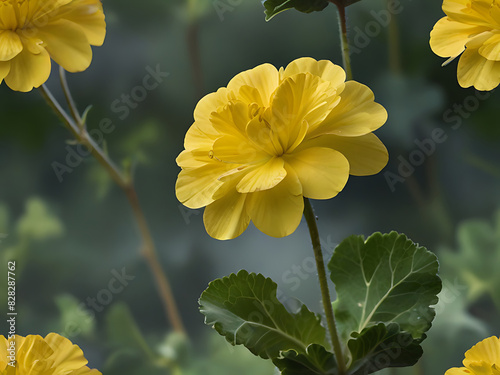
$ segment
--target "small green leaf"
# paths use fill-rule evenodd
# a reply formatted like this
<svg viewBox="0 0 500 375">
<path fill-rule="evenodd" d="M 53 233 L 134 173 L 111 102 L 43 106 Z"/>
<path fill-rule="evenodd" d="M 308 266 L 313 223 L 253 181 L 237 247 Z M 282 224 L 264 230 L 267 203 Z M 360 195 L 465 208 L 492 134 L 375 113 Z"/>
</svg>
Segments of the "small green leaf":
<svg viewBox="0 0 500 375">
<path fill-rule="evenodd" d="M 282 358 L 274 360 L 275 365 L 280 369 L 282 375 L 324 375 L 337 374 L 337 366 L 333 353 L 327 351 L 323 346 L 316 344 L 312 344 L 305 350 L 307 351 L 306 355 L 300 354 L 293 350 L 287 351 L 282 353 Z"/>
<path fill-rule="evenodd" d="M 400 331 L 398 323 L 391 323 L 387 325 L 380 323 L 378 325 L 372 326 L 363 330 L 360 334 L 356 334 L 354 339 L 349 340 L 348 345 L 353 361 L 350 367 L 349 374 L 356 375 L 366 375 L 388 367 L 400 367 L 411 366 L 415 364 L 421 356 L 423 352 L 419 344 L 421 340 L 414 340 L 410 333 Z"/>
<path fill-rule="evenodd" d="M 289 9 L 294 8 L 299 11 L 305 13 L 309 13 L 315 11 L 320 11 L 327 7 L 330 2 L 327 0 L 264 0 L 263 4 L 266 9 L 265 11 L 266 17 L 266 21 L 268 21 L 276 15 L 281 12 Z"/>
<path fill-rule="evenodd" d="M 27 202 L 25 208 L 25 212 L 19 220 L 17 224 L 17 232 L 20 238 L 39 241 L 60 237 L 64 231 L 62 222 L 50 210 L 47 204 L 42 200 L 38 198 L 30 198 Z"/>
<path fill-rule="evenodd" d="M 91 314 L 84 306 L 86 306 L 71 294 L 64 294 L 56 296 L 55 301 L 56 304 L 59 309 L 61 316 L 60 320 L 62 336 L 69 337 L 80 335 L 87 337 L 93 334 L 95 330 L 95 319 L 92 312 Z"/>
<path fill-rule="evenodd" d="M 438 303 L 437 295 L 441 289 L 441 279 L 437 276 L 438 264 L 436 256 L 423 247 L 418 246 L 406 237 L 395 232 L 389 234 L 375 233 L 365 241 L 363 236 L 351 236 L 338 245 L 328 266 L 332 280 L 336 286 L 338 298 L 334 305 L 335 313 L 341 329 L 343 339 L 347 340 L 352 332 L 360 332 L 367 327 L 381 322 L 388 323 L 395 322 L 399 324 L 402 330 L 409 332 L 414 338 L 418 338 L 430 328 L 435 310 L 429 306 Z"/>
<path fill-rule="evenodd" d="M 254 354 L 266 359 L 279 357 L 282 351 L 294 350 L 299 354 L 306 354 L 308 345 L 315 343 L 326 347 L 325 330 L 320 321 L 320 317 L 310 311 L 303 305 L 298 313 L 293 314 L 287 311 L 276 297 L 277 285 L 269 278 L 242 270 L 237 274 L 212 281 L 200 297 L 200 311 L 206 316 L 205 323 L 211 325 L 233 345 L 243 344 Z"/>
</svg>

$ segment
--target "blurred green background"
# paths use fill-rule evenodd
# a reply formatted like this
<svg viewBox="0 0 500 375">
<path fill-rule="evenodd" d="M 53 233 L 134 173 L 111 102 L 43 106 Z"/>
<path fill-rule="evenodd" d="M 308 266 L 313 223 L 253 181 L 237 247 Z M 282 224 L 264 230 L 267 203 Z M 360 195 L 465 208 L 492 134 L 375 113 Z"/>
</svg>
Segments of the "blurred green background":
<svg viewBox="0 0 500 375">
<path fill-rule="evenodd" d="M 86 72 L 67 76 L 80 110 L 92 103 L 88 127 L 97 128 L 102 119 L 110 119 L 115 129 L 104 136 L 108 151 L 117 164 L 126 159 L 134 161 L 137 190 L 153 232 L 162 263 L 172 282 L 178 303 L 193 344 L 186 354 L 166 321 L 151 275 L 139 253 L 140 237 L 124 195 L 91 158 L 85 158 L 59 181 L 52 163 L 65 163 L 71 138 L 36 91 L 28 94 L 13 92 L 3 83 L 0 87 L 0 259 L 5 270 L 8 258 L 17 260 L 18 334 L 63 333 L 84 349 L 90 365 L 108 374 L 166 373 L 164 366 L 189 358 L 182 374 L 273 374 L 273 367 L 238 348 L 233 348 L 203 323 L 196 301 L 208 282 L 244 268 L 275 279 L 284 295 L 298 298 L 315 311 L 321 311 L 316 275 L 310 271 L 311 248 L 305 221 L 289 238 L 270 239 L 251 226 L 239 239 L 223 242 L 211 239 L 204 230 L 201 211 L 185 210 L 175 198 L 176 157 L 183 148 L 183 136 L 192 122 L 193 109 L 200 97 L 225 85 L 235 74 L 265 62 L 281 67 L 304 55 L 341 64 L 336 9 L 331 5 L 323 12 L 306 15 L 291 9 L 266 24 L 260 0 L 150 0 L 139 3 L 129 0 L 105 0 L 107 35 L 104 47 L 94 48 L 93 64 Z M 349 235 L 398 230 L 439 255 L 444 286 L 435 322 L 424 345 L 425 354 L 417 368 L 391 372 L 395 374 L 443 374 L 448 367 L 459 366 L 465 351 L 478 341 L 499 332 L 500 288 L 500 155 L 499 92 L 478 96 L 475 90 L 459 88 L 456 78 L 456 61 L 442 68 L 442 59 L 433 54 L 428 45 L 430 29 L 443 14 L 439 2 L 429 0 L 392 2 L 364 0 L 347 8 L 354 78 L 370 87 L 389 113 L 388 123 L 376 133 L 389 149 L 390 161 L 384 172 L 372 177 L 351 177 L 344 191 L 332 200 L 315 202 L 320 232 L 329 257 L 336 244 Z M 141 101 L 132 103 L 125 112 L 123 99 L 139 87 L 150 68 L 170 74 Z M 132 280 L 97 310 L 89 307 L 87 298 L 96 298 L 123 267 Z M 62 100 L 55 67 L 47 86 Z M 442 128 L 447 140 L 431 147 L 432 131 Z M 412 173 L 399 175 L 398 168 L 413 159 Z M 417 158 L 422 142 L 432 150 L 421 160 Z M 5 293 L 1 293 L 0 305 L 6 306 Z"/>
</svg>

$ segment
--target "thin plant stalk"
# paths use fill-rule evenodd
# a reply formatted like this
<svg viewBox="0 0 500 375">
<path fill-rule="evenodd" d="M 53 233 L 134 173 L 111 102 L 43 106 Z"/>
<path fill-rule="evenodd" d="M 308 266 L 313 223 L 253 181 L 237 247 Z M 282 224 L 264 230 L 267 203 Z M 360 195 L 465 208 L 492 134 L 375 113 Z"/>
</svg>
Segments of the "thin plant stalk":
<svg viewBox="0 0 500 375">
<path fill-rule="evenodd" d="M 340 375 L 346 374 L 346 365 L 341 343 L 340 340 L 337 329 L 330 295 L 321 245 L 316 219 L 312 206 L 308 198 L 304 198 L 304 215 L 308 225 L 314 252 L 322 297 L 323 306 L 326 317 L 328 329 L 332 341 L 333 349 L 337 362 L 338 369 Z"/>
<path fill-rule="evenodd" d="M 113 180 L 124 192 L 132 209 L 135 218 L 142 238 L 142 242 L 141 254 L 145 259 L 154 277 L 160 297 L 163 303 L 167 320 L 171 323 L 174 330 L 185 335 L 186 333 L 169 281 L 159 262 L 154 242 L 135 189 L 133 179 L 128 175 L 124 175 L 115 164 L 93 139 L 88 133 L 85 122 L 80 115 L 70 92 L 65 75 L 64 71 L 61 67 L 60 72 L 61 83 L 64 93 L 71 115 L 64 110 L 45 85 L 42 85 L 39 89 L 42 95 L 48 104 L 60 118 L 66 127 L 72 134 L 78 142 L 89 149 L 92 155 L 104 168 Z"/>
<path fill-rule="evenodd" d="M 347 33 L 346 7 L 343 3 L 343 0 L 331 0 L 329 1 L 336 5 L 338 10 L 341 42 L 341 53 L 342 51 L 344 69 L 346 73 L 346 80 L 352 80 L 353 78 L 350 57 L 350 51 Z"/>
</svg>

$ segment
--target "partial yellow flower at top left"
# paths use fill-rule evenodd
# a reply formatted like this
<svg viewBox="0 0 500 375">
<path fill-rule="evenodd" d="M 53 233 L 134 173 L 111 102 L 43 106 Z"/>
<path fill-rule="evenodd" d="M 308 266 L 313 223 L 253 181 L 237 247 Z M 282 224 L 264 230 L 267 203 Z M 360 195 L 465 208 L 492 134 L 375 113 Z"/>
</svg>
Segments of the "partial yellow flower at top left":
<svg viewBox="0 0 500 375">
<path fill-rule="evenodd" d="M 55 333 L 50 333 L 44 338 L 37 335 L 29 335 L 25 337 L 16 335 L 15 339 L 7 339 L 3 336 L 0 336 L 0 375 L 91 375 L 103 375 L 98 370 L 92 369 L 86 366 L 88 361 L 86 360 L 82 351 L 78 346 L 71 343 L 71 341 Z"/>
<path fill-rule="evenodd" d="M 51 59 L 70 72 L 79 72 L 88 68 L 92 59 L 92 51 L 90 45 L 99 46 L 103 44 L 106 31 L 105 18 L 100 0 L 0 0 L 0 85 L 4 79 L 11 90 L 27 92 L 42 85 L 49 77 L 51 69 Z"/>
</svg>

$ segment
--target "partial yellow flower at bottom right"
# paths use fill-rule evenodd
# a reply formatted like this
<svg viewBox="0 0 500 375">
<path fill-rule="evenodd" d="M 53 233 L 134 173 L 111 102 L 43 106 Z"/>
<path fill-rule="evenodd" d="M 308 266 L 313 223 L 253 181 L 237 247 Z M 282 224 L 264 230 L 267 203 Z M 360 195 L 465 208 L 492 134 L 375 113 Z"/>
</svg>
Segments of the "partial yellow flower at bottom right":
<svg viewBox="0 0 500 375">
<path fill-rule="evenodd" d="M 443 65 L 460 56 L 458 64 L 457 74 L 459 85 L 465 88 L 473 86 L 478 90 L 485 91 L 492 90 L 500 84 L 500 0 L 444 0 L 442 8 L 446 15 L 436 23 L 430 35 L 430 46 L 434 53 L 442 57 L 450 59 Z"/>
<path fill-rule="evenodd" d="M 500 375 L 500 339 L 494 336 L 486 339 L 478 343 L 465 353 L 465 358 L 463 362 L 464 367 L 458 368 L 450 368 L 444 375 L 461 375 L 465 374 L 474 375 Z"/>
</svg>

